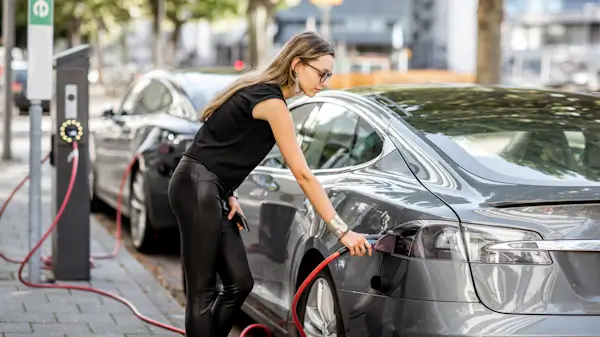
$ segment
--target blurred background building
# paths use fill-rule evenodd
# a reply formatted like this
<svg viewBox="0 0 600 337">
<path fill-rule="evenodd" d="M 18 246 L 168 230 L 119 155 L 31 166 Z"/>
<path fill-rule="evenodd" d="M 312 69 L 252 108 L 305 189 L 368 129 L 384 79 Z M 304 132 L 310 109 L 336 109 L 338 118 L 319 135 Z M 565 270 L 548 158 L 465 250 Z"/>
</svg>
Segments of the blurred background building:
<svg viewBox="0 0 600 337">
<path fill-rule="evenodd" d="M 291 36 L 306 29 L 318 31 L 335 43 L 337 50 L 336 73 L 369 74 L 380 72 L 404 72 L 417 69 L 438 70 L 471 76 L 475 73 L 477 60 L 477 0 L 337 0 L 338 5 L 326 7 L 316 5 L 317 0 L 277 0 L 281 3 L 261 38 L 266 41 L 263 60 L 272 57 Z M 596 91 L 599 87 L 600 65 L 600 0 L 504 0 L 504 18 L 502 26 L 502 82 L 508 84 L 562 87 Z M 169 68 L 215 67 L 220 68 L 249 67 L 249 32 L 246 14 L 242 11 L 236 15 L 223 16 L 212 20 L 196 20 L 188 13 L 181 14 L 181 26 L 175 31 L 172 25 L 165 25 L 159 34 L 168 45 L 160 51 Z M 131 77 L 153 68 L 155 39 L 153 18 L 140 10 L 131 9 L 129 21 L 99 32 L 93 43 L 97 52 L 93 62 L 95 71 L 102 70 L 102 76 L 91 77 L 107 83 L 129 83 Z M 56 38 L 56 53 L 66 48 L 70 43 L 63 38 Z"/>
<path fill-rule="evenodd" d="M 598 79 L 600 72 L 600 0 L 505 0 L 506 13 L 505 20 L 506 29 L 504 51 L 504 74 L 507 82 L 523 83 L 534 85 L 581 88 L 594 91 L 598 89 Z"/>
</svg>

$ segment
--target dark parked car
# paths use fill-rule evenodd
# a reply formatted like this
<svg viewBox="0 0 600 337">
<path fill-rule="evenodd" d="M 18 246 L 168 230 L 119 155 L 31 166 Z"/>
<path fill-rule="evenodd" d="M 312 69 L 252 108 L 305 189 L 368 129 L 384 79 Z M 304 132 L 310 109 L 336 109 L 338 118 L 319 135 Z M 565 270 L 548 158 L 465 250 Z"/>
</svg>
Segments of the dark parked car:
<svg viewBox="0 0 600 337">
<path fill-rule="evenodd" d="M 289 103 L 300 146 L 313 172 L 321 182 L 341 217 L 356 231 L 366 233 L 390 233 L 395 242 L 393 255 L 375 254 L 371 257 L 341 257 L 320 273 L 299 304 L 299 314 L 309 336 L 600 336 L 600 120 L 598 96 L 552 91 L 480 86 L 378 86 L 344 91 L 325 91 L 312 98 L 304 97 Z M 319 262 L 340 247 L 335 237 L 328 233 L 275 147 L 239 188 L 239 200 L 249 222 L 250 232 L 241 231 L 256 284 L 243 309 L 262 323 L 269 324 L 277 336 L 294 335 L 290 308 L 295 290 Z"/>
<path fill-rule="evenodd" d="M 116 208 L 122 177 L 132 159 L 137 158 L 129 175 L 130 179 L 123 193 L 123 214 L 130 218 L 131 233 L 134 246 L 141 251 L 152 251 L 162 231 L 178 227 L 170 208 L 167 196 L 167 187 L 172 171 L 200 125 L 198 112 L 216 93 L 237 78 L 233 75 L 218 75 L 189 72 L 170 73 L 162 71 L 153 71 L 135 81 L 124 96 L 118 107 L 108 109 L 103 112 L 104 118 L 90 123 L 91 134 L 89 147 L 90 151 L 91 167 L 89 177 L 93 211 L 101 201 Z"/>
<path fill-rule="evenodd" d="M 27 81 L 28 73 L 27 62 L 21 61 L 14 61 L 12 66 L 14 81 L 13 79 L 12 87 L 15 103 L 15 107 L 19 109 L 20 114 L 28 114 L 28 111 L 31 104 L 30 100 L 27 97 Z M 44 113 L 49 113 L 50 109 L 50 100 L 43 100 L 41 105 Z"/>
</svg>

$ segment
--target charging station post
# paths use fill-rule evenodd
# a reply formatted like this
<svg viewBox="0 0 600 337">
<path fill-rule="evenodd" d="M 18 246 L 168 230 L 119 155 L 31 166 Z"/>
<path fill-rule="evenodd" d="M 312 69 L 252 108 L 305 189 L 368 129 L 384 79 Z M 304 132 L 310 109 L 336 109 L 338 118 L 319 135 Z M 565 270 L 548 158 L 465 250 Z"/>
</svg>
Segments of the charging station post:
<svg viewBox="0 0 600 337">
<path fill-rule="evenodd" d="M 52 100 L 52 90 L 53 34 L 53 0 L 28 0 L 28 50 L 29 58 L 28 62 L 27 97 L 31 102 L 29 110 L 30 128 L 30 150 L 29 159 L 30 171 L 29 194 L 29 248 L 33 249 L 41 237 L 42 232 L 41 219 L 42 221 L 41 180 L 42 134 L 42 112 L 41 100 Z M 39 283 L 41 279 L 41 262 L 39 249 L 32 258 L 29 265 L 28 274 L 30 282 Z"/>
<path fill-rule="evenodd" d="M 52 236 L 53 241 L 52 254 L 53 273 L 56 280 L 86 281 L 90 279 L 90 204 L 88 172 L 89 168 L 88 138 L 89 83 L 88 79 L 90 50 L 90 45 L 81 45 L 55 55 L 56 89 L 56 99 L 52 147 L 54 172 L 53 181 L 53 212 L 57 213 L 65 196 L 71 176 L 73 155 L 79 155 L 79 161 L 76 178 L 69 202 L 57 224 L 56 229 Z M 79 149 L 79 154 L 73 153 L 72 141 L 77 141 Z"/>
</svg>

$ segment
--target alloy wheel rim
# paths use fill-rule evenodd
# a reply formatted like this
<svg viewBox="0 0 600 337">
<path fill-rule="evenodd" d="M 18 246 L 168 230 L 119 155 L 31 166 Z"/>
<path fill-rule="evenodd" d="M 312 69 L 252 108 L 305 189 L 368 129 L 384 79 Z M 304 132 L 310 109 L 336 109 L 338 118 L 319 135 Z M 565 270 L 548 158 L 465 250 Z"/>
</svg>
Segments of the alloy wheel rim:
<svg viewBox="0 0 600 337">
<path fill-rule="evenodd" d="M 143 189 L 143 178 L 141 173 L 137 173 L 135 177 L 132 187 L 131 210 L 131 235 L 134 246 L 139 247 L 141 246 L 147 223 L 147 216 L 145 204 L 145 197 Z"/>
<path fill-rule="evenodd" d="M 337 337 L 337 322 L 335 312 L 335 302 L 332 290 L 327 281 L 323 278 L 319 278 L 313 283 L 308 296 L 304 319 L 304 328 L 307 336 L 314 337 Z"/>
</svg>

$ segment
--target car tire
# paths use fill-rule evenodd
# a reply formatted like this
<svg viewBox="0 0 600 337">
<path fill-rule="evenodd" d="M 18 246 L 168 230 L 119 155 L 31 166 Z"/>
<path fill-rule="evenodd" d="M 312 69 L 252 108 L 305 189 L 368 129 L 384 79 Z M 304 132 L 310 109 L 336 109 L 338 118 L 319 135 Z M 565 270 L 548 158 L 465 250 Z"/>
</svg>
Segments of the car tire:
<svg viewBox="0 0 600 337">
<path fill-rule="evenodd" d="M 343 324 L 339 302 L 335 285 L 328 270 L 322 270 L 315 278 L 311 284 L 306 288 L 299 301 L 297 309 L 298 318 L 303 325 L 307 337 L 320 336 L 341 337 L 345 336 L 345 330 Z M 320 297 L 324 302 L 321 306 L 317 306 L 317 300 L 319 292 L 321 293 Z M 324 319 L 328 320 L 325 323 Z"/>
<path fill-rule="evenodd" d="M 182 291 L 184 296 L 187 295 L 187 285 L 185 273 L 185 269 L 183 261 L 183 256 L 181 259 L 181 273 L 182 287 Z"/>
<path fill-rule="evenodd" d="M 90 199 L 90 212 L 93 213 L 98 213 L 101 209 L 101 202 L 96 195 L 95 191 L 96 187 L 96 173 L 95 169 L 91 163 L 90 164 L 90 171 L 88 174 L 89 187 Z"/>
<path fill-rule="evenodd" d="M 130 214 L 130 225 L 131 237 L 133 245 L 139 253 L 149 253 L 155 250 L 155 241 L 154 234 L 148 214 L 145 192 L 145 183 L 144 174 L 138 171 L 134 173 L 132 180 L 129 206 Z"/>
</svg>

